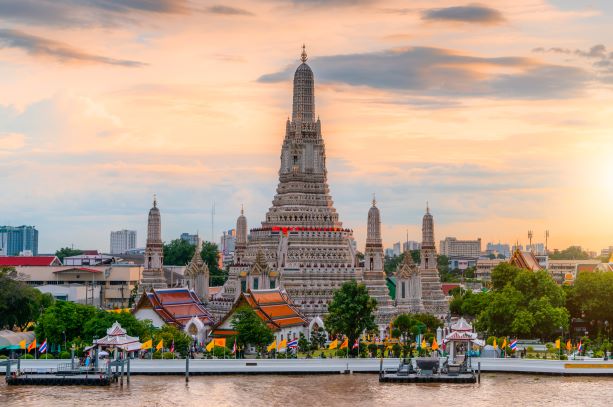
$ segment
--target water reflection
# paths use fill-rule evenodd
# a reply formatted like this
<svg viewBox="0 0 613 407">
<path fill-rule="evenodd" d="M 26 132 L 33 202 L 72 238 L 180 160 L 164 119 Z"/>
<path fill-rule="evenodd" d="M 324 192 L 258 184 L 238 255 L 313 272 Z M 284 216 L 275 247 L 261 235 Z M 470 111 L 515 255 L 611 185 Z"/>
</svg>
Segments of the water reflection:
<svg viewBox="0 0 613 407">
<path fill-rule="evenodd" d="M 59 387 L 21 386 L 9 387 L 4 384 L 0 385 L 0 406 L 14 406 L 121 406 L 286 406 L 290 405 L 305 406 L 448 406 L 460 404 L 466 406 L 568 406 L 587 405 L 591 406 L 610 405 L 607 400 L 613 398 L 613 392 L 608 389 L 612 381 L 608 378 L 541 376 L 492 374 L 483 375 L 481 384 L 454 385 L 450 384 L 379 384 L 377 376 L 372 374 L 357 374 L 353 375 L 243 375 L 217 376 L 192 376 L 187 386 L 181 376 L 133 376 L 130 386 L 92 387 Z"/>
</svg>

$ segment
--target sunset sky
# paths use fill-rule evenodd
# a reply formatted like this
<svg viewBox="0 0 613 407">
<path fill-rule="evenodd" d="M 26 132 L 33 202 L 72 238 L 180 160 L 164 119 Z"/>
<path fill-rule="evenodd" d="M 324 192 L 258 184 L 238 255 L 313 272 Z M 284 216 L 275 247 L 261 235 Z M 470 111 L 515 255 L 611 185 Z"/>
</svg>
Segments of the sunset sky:
<svg viewBox="0 0 613 407">
<path fill-rule="evenodd" d="M 63 246 L 109 250 L 109 231 L 125 228 L 138 230 L 138 246 L 144 246 L 147 214 L 156 192 L 162 215 L 163 238 L 168 241 L 187 231 L 211 239 L 211 205 L 216 201 L 215 242 L 223 229 L 233 228 L 243 203 L 249 227 L 258 227 L 273 199 L 286 117 L 291 114 L 291 81 L 304 42 L 315 77 L 316 106 L 327 148 L 328 181 L 343 226 L 354 229 L 360 249 L 364 244 L 367 212 L 374 192 L 382 215 L 384 245 L 407 238 L 419 241 L 421 218 L 428 200 L 434 217 L 436 240 L 449 236 L 526 244 L 529 228 L 541 242 L 546 229 L 550 229 L 550 248 L 564 248 L 572 244 L 599 251 L 613 242 L 613 2 L 560 0 L 435 1 L 317 0 L 199 1 L 141 0 L 0 0 L 0 180 L 3 192 L 0 201 L 0 225 L 34 224 L 39 230 L 39 252 L 51 252 Z"/>
</svg>

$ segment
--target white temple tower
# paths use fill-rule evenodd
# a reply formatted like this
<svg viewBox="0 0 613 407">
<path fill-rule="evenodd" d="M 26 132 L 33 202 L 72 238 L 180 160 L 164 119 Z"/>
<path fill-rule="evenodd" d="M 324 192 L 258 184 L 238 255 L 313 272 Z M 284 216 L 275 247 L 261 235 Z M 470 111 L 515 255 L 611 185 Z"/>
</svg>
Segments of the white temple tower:
<svg viewBox="0 0 613 407">
<path fill-rule="evenodd" d="M 188 280 L 189 289 L 193 290 L 203 303 L 207 303 L 209 299 L 209 284 L 210 274 L 208 266 L 204 261 L 201 255 L 202 247 L 202 242 L 199 238 L 196 246 L 194 254 L 191 260 L 185 268 L 184 275 Z"/>
<path fill-rule="evenodd" d="M 430 213 L 428 204 L 423 218 L 422 229 L 421 260 L 419 270 L 421 278 L 422 301 L 424 306 L 425 312 L 436 315 L 440 317 L 445 317 L 449 310 L 449 305 L 443 292 L 437 267 L 437 257 L 434 236 L 434 232 L 433 217 Z"/>
<path fill-rule="evenodd" d="M 404 254 L 403 262 L 398 265 L 396 272 L 396 304 L 398 313 L 423 313 L 425 310 L 422 299 L 423 297 L 421 283 L 421 274 L 419 269 L 414 262 L 410 252 L 408 249 Z"/>
<path fill-rule="evenodd" d="M 152 288 L 167 288 L 167 283 L 163 274 L 163 242 L 161 236 L 161 217 L 159 208 L 157 206 L 157 200 L 154 195 L 153 206 L 148 213 L 147 238 L 144 259 L 144 268 L 141 281 L 139 285 L 138 292 L 148 291 Z"/>
</svg>

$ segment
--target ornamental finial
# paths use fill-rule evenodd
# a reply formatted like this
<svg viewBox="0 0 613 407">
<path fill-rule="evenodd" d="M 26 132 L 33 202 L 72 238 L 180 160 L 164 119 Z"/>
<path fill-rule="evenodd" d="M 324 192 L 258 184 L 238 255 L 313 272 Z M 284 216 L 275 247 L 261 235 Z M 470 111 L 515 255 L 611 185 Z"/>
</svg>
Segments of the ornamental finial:
<svg viewBox="0 0 613 407">
<path fill-rule="evenodd" d="M 373 195 L 372 200 L 372 206 L 375 207 L 376 205 L 376 198 L 375 193 L 371 194 Z"/>
<path fill-rule="evenodd" d="M 302 49 L 301 57 L 301 61 L 304 63 L 306 62 L 308 58 L 307 56 L 305 44 L 303 44 Z"/>
<path fill-rule="evenodd" d="M 241 215 L 245 214 L 244 213 L 243 203 L 242 205 L 241 203 Z"/>
<path fill-rule="evenodd" d="M 157 207 L 157 198 L 155 193 L 154 192 L 153 202 L 153 206 L 156 207 Z"/>
<path fill-rule="evenodd" d="M 431 213 L 429 211 L 429 202 L 428 201 L 426 202 L 427 206 L 427 214 Z"/>
</svg>

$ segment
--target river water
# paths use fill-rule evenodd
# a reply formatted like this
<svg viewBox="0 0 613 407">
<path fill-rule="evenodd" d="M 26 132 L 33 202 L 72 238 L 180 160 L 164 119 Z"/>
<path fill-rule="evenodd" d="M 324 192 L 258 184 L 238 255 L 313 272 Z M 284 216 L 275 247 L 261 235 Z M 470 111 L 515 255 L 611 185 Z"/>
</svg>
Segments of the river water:
<svg viewBox="0 0 613 407">
<path fill-rule="evenodd" d="M 601 377 L 573 377 L 495 374 L 484 374 L 480 384 L 379 384 L 377 374 L 355 374 L 351 375 L 254 375 L 192 376 L 187 387 L 183 378 L 178 376 L 132 376 L 130 386 L 114 384 L 109 387 L 77 387 L 7 386 L 0 378 L 0 406 L 43 406 L 47 407 L 66 406 L 203 406 L 335 406 L 426 406 L 430 407 L 449 406 L 486 406 L 490 407 L 517 406 L 613 406 L 613 378 Z"/>
</svg>

